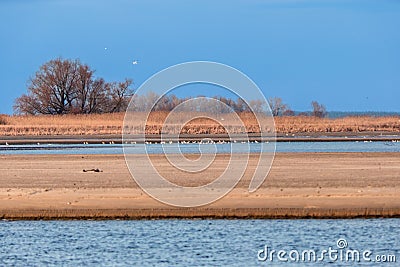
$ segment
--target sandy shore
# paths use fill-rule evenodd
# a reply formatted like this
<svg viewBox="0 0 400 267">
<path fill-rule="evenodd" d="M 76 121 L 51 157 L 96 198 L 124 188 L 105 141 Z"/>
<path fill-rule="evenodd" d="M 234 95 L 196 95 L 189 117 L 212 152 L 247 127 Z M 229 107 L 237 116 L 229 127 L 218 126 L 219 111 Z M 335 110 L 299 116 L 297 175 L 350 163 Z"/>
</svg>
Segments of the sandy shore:
<svg viewBox="0 0 400 267">
<path fill-rule="evenodd" d="M 400 217 L 400 153 L 280 153 L 276 156 L 270 175 L 259 190 L 250 194 L 247 189 L 257 158 L 253 155 L 244 176 L 236 188 L 224 198 L 212 204 L 198 208 L 174 208 L 161 203 L 147 196 L 131 178 L 122 155 L 34 155 L 0 156 L 0 217 L 4 219 L 100 219 L 181 218 L 310 218 Z M 195 186 L 210 182 L 223 172 L 229 160 L 229 155 L 219 155 L 209 171 L 189 177 L 182 172 L 167 166 L 165 157 L 159 155 L 152 155 L 152 162 L 170 181 L 187 186 Z M 83 172 L 83 169 L 99 168 L 103 172 Z"/>
</svg>

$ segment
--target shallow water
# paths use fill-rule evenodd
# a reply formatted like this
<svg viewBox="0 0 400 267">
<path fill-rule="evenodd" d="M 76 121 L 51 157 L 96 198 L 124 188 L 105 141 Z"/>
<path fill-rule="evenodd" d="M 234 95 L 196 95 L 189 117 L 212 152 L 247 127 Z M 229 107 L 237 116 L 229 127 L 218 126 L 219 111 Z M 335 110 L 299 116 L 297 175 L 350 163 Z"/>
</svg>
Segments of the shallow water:
<svg viewBox="0 0 400 267">
<path fill-rule="evenodd" d="M 276 143 L 276 152 L 400 152 L 400 142 L 387 142 L 377 141 L 375 142 L 280 142 Z M 6 155 L 15 154 L 123 154 L 123 149 L 122 145 L 103 144 L 97 145 L 90 144 L 84 145 L 68 144 L 64 145 L 56 144 L 46 144 L 44 145 L 0 145 L 0 154 Z M 240 143 L 215 144 L 216 153 L 229 153 L 232 151 L 242 153 L 246 151 L 249 144 L 250 153 L 261 152 L 261 143 L 256 143 L 244 144 Z M 212 153 L 214 150 L 214 144 L 200 144 L 191 143 L 189 144 L 179 144 L 179 147 L 183 153 L 200 153 L 199 146 L 206 153 Z M 163 147 L 168 148 L 170 144 L 160 145 L 162 144 L 146 144 L 146 149 L 149 154 L 163 154 Z M 126 145 L 129 149 L 130 153 L 140 154 L 144 153 L 143 145 Z"/>
<path fill-rule="evenodd" d="M 252 266 L 260 265 L 277 266 L 285 266 L 289 263 L 280 261 L 276 258 L 259 261 L 258 252 L 267 246 L 271 249 L 288 251 L 295 250 L 302 252 L 306 250 L 314 250 L 319 256 L 323 249 L 337 249 L 338 261 L 331 260 L 327 254 L 319 264 L 333 262 L 335 266 L 367 265 L 372 266 L 396 266 L 395 263 L 366 262 L 362 257 L 358 263 L 341 261 L 339 257 L 341 251 L 345 252 L 350 249 L 359 251 L 372 250 L 369 258 L 375 260 L 376 255 L 383 256 L 395 255 L 398 263 L 400 259 L 400 219 L 384 219 L 356 220 L 157 220 L 123 221 L 0 221 L 0 265 L 27 266 L 57 265 L 70 266 L 82 265 L 133 266 Z M 295 266 L 314 266 L 315 262 L 302 261 L 300 256 L 300 263 L 289 260 Z M 336 242 L 340 239 L 345 239 L 348 244 L 347 248 L 339 249 Z"/>
</svg>

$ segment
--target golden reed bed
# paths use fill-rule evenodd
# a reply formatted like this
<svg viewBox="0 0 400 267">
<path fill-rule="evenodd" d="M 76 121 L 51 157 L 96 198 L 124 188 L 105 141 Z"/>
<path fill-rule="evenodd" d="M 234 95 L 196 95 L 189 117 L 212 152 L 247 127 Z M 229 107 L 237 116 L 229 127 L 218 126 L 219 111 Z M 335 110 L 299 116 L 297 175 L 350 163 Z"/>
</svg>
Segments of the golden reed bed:
<svg viewBox="0 0 400 267">
<path fill-rule="evenodd" d="M 40 136 L 63 135 L 117 135 L 121 134 L 124 116 L 124 113 L 114 113 L 112 114 L 72 115 L 10 116 L 0 114 L 0 136 Z M 293 117 L 276 117 L 275 121 L 276 133 L 281 134 L 320 133 L 342 133 L 383 132 L 396 133 L 400 132 L 400 116 L 388 117 L 349 117 L 333 119 L 301 116 L 295 116 Z M 223 126 L 219 125 L 215 122 L 207 119 L 197 119 L 189 123 L 182 129 L 181 133 L 196 134 L 214 134 L 225 133 Z M 153 112 L 146 125 L 146 132 L 150 134 L 155 134 L 160 133 L 162 124 L 168 113 L 166 112 Z M 258 132 L 259 130 L 253 115 L 249 113 L 241 113 L 239 115 L 245 124 L 247 132 Z M 243 130 L 233 120 L 229 114 L 226 114 L 224 124 L 228 127 L 232 127 L 234 132 L 239 132 Z M 139 129 L 145 122 L 138 119 L 136 127 Z M 180 129 L 177 124 L 177 129 Z"/>
</svg>

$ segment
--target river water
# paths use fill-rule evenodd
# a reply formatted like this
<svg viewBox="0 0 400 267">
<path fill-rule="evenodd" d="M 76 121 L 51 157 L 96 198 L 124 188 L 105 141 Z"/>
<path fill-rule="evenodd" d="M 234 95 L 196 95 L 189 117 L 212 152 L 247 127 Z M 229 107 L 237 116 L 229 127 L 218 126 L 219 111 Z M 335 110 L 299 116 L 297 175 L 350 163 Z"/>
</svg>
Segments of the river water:
<svg viewBox="0 0 400 267">
<path fill-rule="evenodd" d="M 400 219 L 359 219 L 355 220 L 150 220 L 126 221 L 0 221 L 0 266 L 190 266 L 310 266 L 326 264 L 334 266 L 399 266 L 400 258 Z M 276 152 L 400 152 L 400 143 L 394 142 L 278 142 Z M 0 154 L 123 154 L 123 145 L 40 145 L 30 145 L 0 146 Z M 199 144 L 181 144 L 180 148 L 183 153 L 199 153 Z M 163 147 L 159 144 L 147 144 L 146 148 L 148 153 L 157 154 L 163 153 Z M 215 144 L 217 153 L 230 153 L 231 144 Z M 141 145 L 129 145 L 130 152 L 144 153 Z M 260 144 L 250 143 L 250 152 L 259 152 L 261 148 Z M 247 144 L 236 143 L 234 151 L 247 150 Z M 202 151 L 213 151 L 214 145 L 202 145 Z"/>
<path fill-rule="evenodd" d="M 319 266 L 327 264 L 334 266 L 399 266 L 400 258 L 400 219 L 356 219 L 354 220 L 150 220 L 128 221 L 6 221 L 0 222 L 0 265 L 15 266 L 134 266 L 286 266 Z M 276 253 L 270 254 L 271 250 L 287 252 L 285 257 L 278 258 Z M 315 251 L 316 258 L 307 256 L 304 251 Z M 266 249 L 269 257 L 264 257 Z M 331 250 L 331 254 L 322 252 Z M 362 256 L 367 250 L 367 257 Z M 357 253 L 361 256 L 358 262 Z M 378 260 L 387 262 L 381 263 Z"/>
<path fill-rule="evenodd" d="M 348 142 L 276 142 L 276 152 L 400 152 L 400 142 L 387 142 L 377 141 L 373 142 L 367 141 L 363 142 L 357 141 Z M 64 145 L 56 144 L 38 144 L 34 145 L 0 145 L 0 154 L 6 155 L 13 154 L 123 154 L 123 146 L 119 144 L 89 144 L 85 145 L 69 144 Z M 260 143 L 251 143 L 247 144 L 237 143 L 211 144 L 202 144 L 192 143 L 188 144 L 178 144 L 182 153 L 200 153 L 200 148 L 204 152 L 230 153 L 232 150 L 240 153 L 249 150 L 251 152 L 257 152 L 261 151 L 262 147 Z M 159 144 L 150 144 L 142 145 L 130 144 L 125 146 L 129 148 L 129 153 L 135 153 L 139 154 L 144 153 L 144 145 L 148 154 L 163 154 L 163 147 L 168 150 L 168 147 L 174 145 L 166 144 L 163 145 Z"/>
</svg>

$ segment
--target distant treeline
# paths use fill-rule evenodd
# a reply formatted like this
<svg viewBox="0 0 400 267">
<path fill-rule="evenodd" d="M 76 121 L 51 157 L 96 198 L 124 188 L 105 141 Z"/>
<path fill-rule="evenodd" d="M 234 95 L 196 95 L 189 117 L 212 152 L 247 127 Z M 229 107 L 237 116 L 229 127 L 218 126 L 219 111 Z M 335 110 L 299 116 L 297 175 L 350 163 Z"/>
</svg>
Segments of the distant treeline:
<svg viewBox="0 0 400 267">
<path fill-rule="evenodd" d="M 179 106 L 182 106 L 184 111 L 199 112 L 224 113 L 237 112 L 263 112 L 266 107 L 266 103 L 261 100 L 252 100 L 247 103 L 242 98 L 233 99 L 221 96 L 205 97 L 206 96 L 188 97 L 178 97 L 173 94 L 168 94 L 161 97 L 155 93 L 151 91 L 144 95 L 134 95 L 132 100 L 133 111 L 144 111 L 148 110 L 157 111 L 171 111 Z"/>
<path fill-rule="evenodd" d="M 194 101 L 192 97 L 184 98 L 180 98 L 173 94 L 167 95 L 161 97 L 153 92 L 149 92 L 145 95 L 133 95 L 133 111 L 140 111 L 150 110 L 157 111 L 170 111 L 177 107 L 177 106 L 187 102 L 190 103 L 185 106 L 185 111 L 208 112 L 214 113 L 247 112 L 253 112 L 257 113 L 266 111 L 266 102 L 262 100 L 251 100 L 247 102 L 240 98 L 234 99 L 221 96 L 214 96 L 209 98 L 198 96 Z M 274 116 L 293 116 L 297 115 L 302 116 L 326 117 L 328 114 L 324 105 L 320 104 L 316 101 L 311 101 L 311 106 L 312 110 L 308 112 L 296 112 L 291 110 L 288 105 L 283 103 L 282 99 L 276 97 L 268 99 L 268 103 Z M 155 102 L 156 104 L 152 106 Z"/>
<path fill-rule="evenodd" d="M 155 111 L 170 111 L 191 98 L 180 98 L 172 94 L 161 97 L 151 92 L 144 95 L 135 95 L 131 88 L 132 80 L 128 79 L 121 82 L 106 82 L 103 78 L 95 77 L 94 72 L 88 65 L 82 63 L 78 60 L 66 60 L 57 58 L 42 65 L 29 82 L 27 93 L 16 99 L 14 107 L 15 114 L 94 114 L 111 113 L 125 111 L 133 96 L 133 110 L 142 111 L 151 109 Z M 246 103 L 242 98 L 234 99 L 221 96 L 215 96 L 210 99 L 204 97 L 190 103 L 189 111 L 224 113 L 235 112 L 264 112 L 268 105 L 262 100 L 252 100 Z M 288 105 L 284 103 L 281 98 L 275 97 L 268 99 L 268 103 L 274 116 L 291 116 L 298 115 L 307 116 L 324 117 L 328 115 L 325 106 L 315 101 L 311 102 L 311 112 L 297 113 L 290 109 Z M 157 101 L 156 105 L 152 105 Z"/>
</svg>

